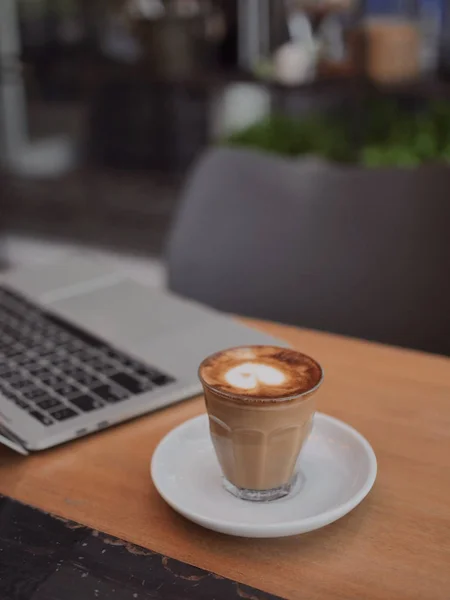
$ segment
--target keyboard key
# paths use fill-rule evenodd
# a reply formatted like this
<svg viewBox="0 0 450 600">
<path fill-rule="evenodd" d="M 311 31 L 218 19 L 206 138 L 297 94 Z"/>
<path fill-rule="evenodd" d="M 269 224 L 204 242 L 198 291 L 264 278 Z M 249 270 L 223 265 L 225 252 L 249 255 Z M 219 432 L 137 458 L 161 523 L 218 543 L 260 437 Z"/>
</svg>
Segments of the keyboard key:
<svg viewBox="0 0 450 600">
<path fill-rule="evenodd" d="M 132 370 L 136 373 L 139 377 L 152 379 L 154 377 L 161 375 L 160 371 L 147 367 L 141 364 Z"/>
<path fill-rule="evenodd" d="M 14 362 L 27 370 L 29 366 L 35 365 L 37 363 L 37 359 L 33 358 L 31 358 L 25 354 L 20 354 L 22 355 L 18 355 L 14 358 Z"/>
<path fill-rule="evenodd" d="M 54 422 L 52 418 L 49 416 L 39 412 L 39 411 L 32 410 L 28 412 L 30 415 L 42 423 L 43 425 L 48 426 L 52 424 Z"/>
<path fill-rule="evenodd" d="M 71 362 L 67 355 L 61 353 L 57 351 L 56 351 L 51 355 L 50 360 L 47 358 L 52 365 L 59 368 L 61 366 L 63 366 Z"/>
<path fill-rule="evenodd" d="M 63 362 L 57 363 L 55 365 L 58 370 L 67 375 L 69 375 L 73 372 L 77 370 L 77 366 L 74 362 L 67 358 L 65 358 Z"/>
<path fill-rule="evenodd" d="M 131 395 L 124 390 L 123 390 L 114 386 L 108 385 L 107 384 L 94 388 L 91 391 L 98 396 L 109 403 L 114 403 L 122 401 L 128 398 Z"/>
<path fill-rule="evenodd" d="M 82 395 L 71 399 L 71 403 L 84 412 L 89 412 L 96 409 L 100 408 L 105 405 L 98 399 L 94 397 L 86 395 Z"/>
<path fill-rule="evenodd" d="M 102 347 L 102 353 L 107 359 L 107 360 L 124 366 L 125 367 L 134 362 L 133 358 L 114 348 L 106 346 Z"/>
<path fill-rule="evenodd" d="M 65 382 L 59 386 L 55 386 L 53 389 L 58 395 L 68 399 L 75 396 L 80 395 L 81 391 L 81 388 L 70 384 Z"/>
<path fill-rule="evenodd" d="M 82 368 L 78 365 L 74 363 L 72 366 L 70 372 L 69 370 L 65 371 L 66 374 L 74 379 L 75 379 L 80 376 L 80 377 L 84 376 L 87 372 Z"/>
<path fill-rule="evenodd" d="M 22 390 L 21 395 L 28 400 L 37 401 L 35 400 L 41 399 L 48 396 L 48 393 L 44 390 L 36 386 L 26 389 Z"/>
<path fill-rule="evenodd" d="M 53 373 L 50 374 L 42 376 L 39 378 L 42 383 L 48 387 L 53 388 L 55 388 L 62 385 L 66 382 L 66 378 L 62 376 L 57 375 Z"/>
<path fill-rule="evenodd" d="M 90 357 L 85 360 L 85 363 L 91 368 L 95 370 L 101 370 L 106 367 L 110 367 L 113 366 L 111 362 L 108 362 L 106 357 L 102 356 L 91 355 Z M 114 366 L 114 369 L 118 371 L 117 366 Z"/>
<path fill-rule="evenodd" d="M 155 386 L 154 385 L 150 380 L 146 379 L 141 379 L 140 381 L 140 385 L 141 393 L 147 392 L 153 389 L 154 389 Z"/>
<path fill-rule="evenodd" d="M 15 370 L 14 369 L 11 365 L 7 364 L 2 364 L 4 365 L 0 365 L 0 379 L 5 379 L 5 380 L 12 375 L 14 375 Z"/>
<path fill-rule="evenodd" d="M 63 421 L 74 417 L 78 414 L 73 410 L 69 408 L 65 407 L 50 413 L 52 414 L 51 415 L 55 420 L 59 421 Z"/>
<path fill-rule="evenodd" d="M 6 390 L 5 391 L 7 392 L 9 390 L 9 386 L 2 378 L 0 374 L 0 391 Z"/>
<path fill-rule="evenodd" d="M 162 374 L 152 377 L 152 382 L 158 386 L 162 386 L 170 384 L 175 382 L 175 379 L 169 376 L 164 374 Z"/>
<path fill-rule="evenodd" d="M 103 344 L 99 339 L 78 327 L 60 318 L 55 315 L 50 313 L 46 313 L 46 318 L 61 331 L 70 333 L 77 339 L 82 341 L 86 344 L 93 347 L 99 347 Z"/>
<path fill-rule="evenodd" d="M 16 346 L 20 343 L 16 339 L 16 330 L 15 326 L 9 321 L 1 324 L 2 332 L 2 342 L 11 346 Z"/>
<path fill-rule="evenodd" d="M 31 340 L 27 332 L 27 331 L 16 330 L 14 334 L 14 339 L 18 342 L 20 343 L 28 346 Z"/>
<path fill-rule="evenodd" d="M 21 364 L 21 367 L 27 371 L 34 376 L 35 376 L 36 371 L 39 371 L 43 369 L 43 365 L 33 359 L 27 359 L 29 360 Z"/>
<path fill-rule="evenodd" d="M 121 366 L 124 368 L 128 370 L 134 371 L 138 369 L 140 365 L 139 364 L 135 359 L 123 357 L 120 362 Z"/>
<path fill-rule="evenodd" d="M 97 377 L 85 371 L 81 371 L 71 376 L 75 381 L 81 385 L 88 387 L 93 387 L 100 384 L 101 380 Z"/>
<path fill-rule="evenodd" d="M 67 353 L 71 355 L 75 352 L 82 349 L 84 347 L 84 343 L 82 341 L 74 339 L 70 339 L 66 341 L 58 340 L 57 340 L 61 350 L 61 347 Z"/>
<path fill-rule="evenodd" d="M 12 349 L 11 351 L 7 353 L 8 359 L 10 361 L 15 363 L 13 364 L 16 364 L 22 360 L 27 358 L 26 355 L 25 351 L 23 350 Z"/>
<path fill-rule="evenodd" d="M 11 398 L 14 403 L 15 404 L 20 408 L 26 410 L 30 408 L 30 406 L 28 402 L 27 402 L 23 399 L 19 397 L 15 397 Z"/>
<path fill-rule="evenodd" d="M 54 348 L 50 347 L 46 347 L 41 345 L 40 346 L 32 347 L 31 350 L 37 355 L 37 359 L 44 359 L 44 358 L 50 362 L 52 362 L 51 358 L 54 354 L 55 353 Z"/>
<path fill-rule="evenodd" d="M 81 349 L 75 351 L 71 354 L 77 361 L 88 364 L 90 366 L 92 365 L 91 364 L 94 359 L 94 355 L 92 350 L 86 349 Z"/>
<path fill-rule="evenodd" d="M 30 355 L 26 352 L 16 352 L 13 359 L 15 364 L 18 365 L 22 365 L 27 362 L 32 362 L 30 361 L 36 362 L 37 359 L 33 356 L 28 356 Z"/>
<path fill-rule="evenodd" d="M 5 349 L 9 349 L 15 346 L 15 341 L 10 335 L 9 326 L 5 324 L 5 317 L 3 313 L 3 316 L 0 309 L 0 348 Z"/>
<path fill-rule="evenodd" d="M 126 373 L 122 372 L 114 375 L 110 376 L 110 379 L 121 386 L 129 391 L 133 394 L 139 394 L 142 390 L 139 380 L 135 379 Z"/>
<path fill-rule="evenodd" d="M 33 383 L 32 380 L 26 378 L 23 374 L 19 373 L 17 373 L 17 377 L 9 381 L 10 386 L 15 390 L 20 391 L 32 387 Z"/>
<path fill-rule="evenodd" d="M 106 364 L 96 369 L 100 374 L 106 377 L 109 377 L 116 374 L 120 372 L 120 368 L 119 368 L 111 363 L 112 364 Z"/>
<path fill-rule="evenodd" d="M 52 375 L 54 375 L 52 371 L 40 365 L 38 370 L 37 369 L 32 372 L 32 376 L 41 381 L 48 380 L 54 376 Z"/>
<path fill-rule="evenodd" d="M 55 398 L 47 396 L 46 398 L 39 399 L 35 400 L 35 404 L 41 409 L 46 411 L 52 409 L 60 408 L 64 408 L 64 405 Z"/>
<path fill-rule="evenodd" d="M 69 344 L 72 342 L 72 336 L 62 331 L 56 330 L 52 330 L 50 334 L 48 339 L 53 343 L 59 346 L 62 346 L 67 352 Z"/>
</svg>

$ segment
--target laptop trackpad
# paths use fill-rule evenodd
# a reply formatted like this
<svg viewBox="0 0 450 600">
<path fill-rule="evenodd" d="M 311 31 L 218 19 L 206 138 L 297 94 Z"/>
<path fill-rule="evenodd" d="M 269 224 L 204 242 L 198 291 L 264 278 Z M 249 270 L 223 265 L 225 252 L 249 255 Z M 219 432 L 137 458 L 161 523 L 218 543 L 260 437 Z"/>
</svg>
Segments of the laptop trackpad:
<svg viewBox="0 0 450 600">
<path fill-rule="evenodd" d="M 85 329 L 116 343 L 134 343 L 146 340 L 191 326 L 193 322 L 206 319 L 204 308 L 165 293 L 160 292 L 151 287 L 137 281 L 125 279 L 102 288 L 76 294 L 50 303 L 49 309 Z"/>
</svg>

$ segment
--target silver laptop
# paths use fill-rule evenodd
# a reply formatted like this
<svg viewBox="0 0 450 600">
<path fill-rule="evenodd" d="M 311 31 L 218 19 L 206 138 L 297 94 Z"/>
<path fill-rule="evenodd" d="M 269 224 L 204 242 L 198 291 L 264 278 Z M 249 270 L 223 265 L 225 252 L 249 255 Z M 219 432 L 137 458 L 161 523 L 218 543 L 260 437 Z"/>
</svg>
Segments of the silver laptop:
<svg viewBox="0 0 450 600">
<path fill-rule="evenodd" d="M 165 407 L 202 392 L 197 375 L 198 365 L 206 355 L 223 347 L 245 344 L 274 343 L 274 339 L 240 324 L 232 318 L 200 305 L 157 290 L 141 278 L 106 264 L 77 258 L 49 266 L 13 271 L 0 278 L 0 442 L 24 454 L 43 449 L 83 436 L 145 413 Z"/>
</svg>

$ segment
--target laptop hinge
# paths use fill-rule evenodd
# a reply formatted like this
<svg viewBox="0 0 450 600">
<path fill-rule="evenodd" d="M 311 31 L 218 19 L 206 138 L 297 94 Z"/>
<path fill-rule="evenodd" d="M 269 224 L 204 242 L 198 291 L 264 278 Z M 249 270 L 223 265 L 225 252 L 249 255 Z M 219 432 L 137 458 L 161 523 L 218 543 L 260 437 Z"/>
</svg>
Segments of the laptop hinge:
<svg viewBox="0 0 450 600">
<path fill-rule="evenodd" d="M 26 449 L 16 437 L 3 426 L 0 423 L 0 443 L 21 454 L 26 456 L 30 453 Z"/>
</svg>

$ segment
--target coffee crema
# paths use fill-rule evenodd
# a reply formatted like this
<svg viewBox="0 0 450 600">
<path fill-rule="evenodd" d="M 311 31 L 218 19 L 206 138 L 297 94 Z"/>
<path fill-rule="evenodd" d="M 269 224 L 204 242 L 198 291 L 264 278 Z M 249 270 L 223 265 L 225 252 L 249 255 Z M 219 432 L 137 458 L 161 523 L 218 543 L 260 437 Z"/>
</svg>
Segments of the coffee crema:
<svg viewBox="0 0 450 600">
<path fill-rule="evenodd" d="M 308 356 L 291 349 L 274 346 L 245 346 L 228 349 L 217 353 L 204 360 L 199 369 L 199 374 L 205 385 L 211 388 L 216 392 L 238 402 L 250 403 L 261 402 L 277 402 L 289 400 L 312 391 L 320 384 L 323 374 L 321 367 L 315 360 Z"/>
</svg>

